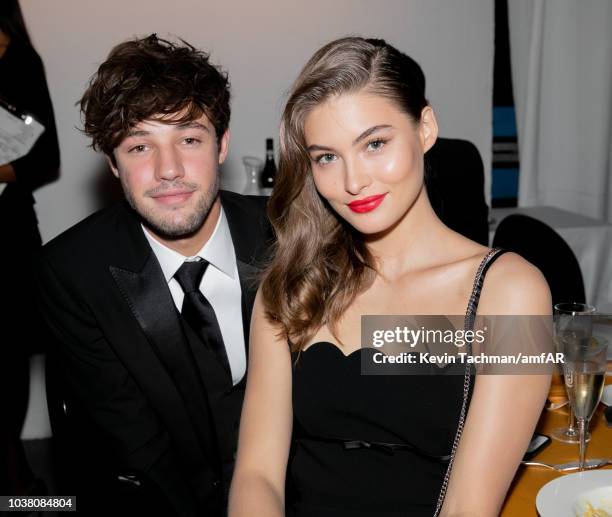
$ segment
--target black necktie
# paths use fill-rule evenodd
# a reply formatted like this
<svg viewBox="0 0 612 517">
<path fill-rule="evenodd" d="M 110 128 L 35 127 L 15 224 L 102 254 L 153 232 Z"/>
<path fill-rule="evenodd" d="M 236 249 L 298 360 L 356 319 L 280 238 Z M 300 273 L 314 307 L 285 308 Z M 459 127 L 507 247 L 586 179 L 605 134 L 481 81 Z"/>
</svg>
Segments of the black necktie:
<svg viewBox="0 0 612 517">
<path fill-rule="evenodd" d="M 231 377 L 231 371 L 219 325 L 213 307 L 199 289 L 200 283 L 209 263 L 205 260 L 185 261 L 174 276 L 184 292 L 184 298 L 181 313 L 184 318 L 205 344 L 215 355 Z"/>
</svg>

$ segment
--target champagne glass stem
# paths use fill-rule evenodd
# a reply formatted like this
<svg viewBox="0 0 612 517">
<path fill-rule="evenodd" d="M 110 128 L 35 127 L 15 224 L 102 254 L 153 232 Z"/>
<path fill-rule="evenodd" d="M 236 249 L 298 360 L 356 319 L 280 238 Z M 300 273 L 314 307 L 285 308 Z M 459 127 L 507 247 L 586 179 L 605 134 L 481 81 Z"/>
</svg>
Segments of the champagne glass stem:
<svg viewBox="0 0 612 517">
<path fill-rule="evenodd" d="M 586 421 L 583 417 L 578 419 L 579 435 L 579 470 L 583 472 L 585 464 L 586 442 Z"/>
<path fill-rule="evenodd" d="M 572 409 L 571 404 L 569 404 L 569 416 L 567 432 L 566 434 L 571 437 L 575 437 L 578 434 L 575 427 L 575 420 L 573 408 Z"/>
</svg>

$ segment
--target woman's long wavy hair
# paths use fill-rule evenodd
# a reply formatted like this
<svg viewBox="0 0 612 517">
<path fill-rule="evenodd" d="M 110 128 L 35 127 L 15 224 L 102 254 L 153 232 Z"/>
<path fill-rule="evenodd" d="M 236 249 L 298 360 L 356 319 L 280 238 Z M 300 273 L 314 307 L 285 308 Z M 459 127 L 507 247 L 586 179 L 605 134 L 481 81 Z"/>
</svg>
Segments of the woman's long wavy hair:
<svg viewBox="0 0 612 517">
<path fill-rule="evenodd" d="M 329 43 L 316 52 L 308 62 L 293 85 L 281 120 L 279 168 L 275 187 L 268 206 L 268 213 L 277 237 L 276 249 L 272 260 L 264 274 L 261 286 L 267 317 L 281 328 L 293 351 L 301 351 L 316 332 L 325 324 L 336 336 L 336 326 L 343 313 L 359 294 L 371 284 L 375 275 L 375 262 L 361 235 L 337 215 L 317 192 L 311 172 L 311 164 L 303 132 L 305 118 L 312 109 L 334 96 L 362 91 L 388 98 L 417 123 L 420 119 L 422 109 L 429 104 L 425 97 L 425 77 L 420 67 L 415 61 L 382 40 L 347 37 Z"/>
</svg>

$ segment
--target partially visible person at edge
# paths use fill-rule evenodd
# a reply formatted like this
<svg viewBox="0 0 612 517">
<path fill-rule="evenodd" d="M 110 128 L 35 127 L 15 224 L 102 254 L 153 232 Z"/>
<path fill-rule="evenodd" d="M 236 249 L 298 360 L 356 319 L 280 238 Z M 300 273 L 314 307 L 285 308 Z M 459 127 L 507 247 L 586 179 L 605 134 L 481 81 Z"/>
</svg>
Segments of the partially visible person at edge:
<svg viewBox="0 0 612 517">
<path fill-rule="evenodd" d="M 60 390 L 67 407 L 65 444 L 75 463 L 69 469 L 81 513 L 107 515 L 117 512 L 136 515 L 225 516 L 245 382 L 248 328 L 256 289 L 257 265 L 266 251 L 269 226 L 265 213 L 265 198 L 244 196 L 219 190 L 219 167 L 226 159 L 229 147 L 230 95 L 228 77 L 210 62 L 207 54 L 184 42 L 173 43 L 153 35 L 117 45 L 95 73 L 81 101 L 85 131 L 92 139 L 94 148 L 102 151 L 127 200 L 90 216 L 44 246 L 41 264 L 41 302 L 46 320 L 57 342 L 53 354 L 55 377 L 64 384 Z"/>
<path fill-rule="evenodd" d="M 43 482 L 31 470 L 27 462 L 20 438 L 28 404 L 29 390 L 30 355 L 44 351 L 46 340 L 41 331 L 40 316 L 34 303 L 35 291 L 33 259 L 40 249 L 41 241 L 34 205 L 33 190 L 56 179 L 59 171 L 60 159 L 54 115 L 42 61 L 32 45 L 17 0 L 1 0 L 0 6 L 0 105 L 9 105 L 17 109 L 18 113 L 32 115 L 45 127 L 45 131 L 27 154 L 8 163 L 0 162 L 0 238 L 3 246 L 0 255 L 0 270 L 2 277 L 0 292 L 1 351 L 0 362 L 0 405 L 3 417 L 0 427 L 0 486 L 5 488 L 4 493 L 14 495 L 44 495 L 46 489 Z"/>
<path fill-rule="evenodd" d="M 382 40 L 353 37 L 331 42 L 315 53 L 293 84 L 281 121 L 279 180 L 269 204 L 269 214 L 279 242 L 256 299 L 251 330 L 250 370 L 241 423 L 238 457 L 230 495 L 229 516 L 389 517 L 394 516 L 497 516 L 543 407 L 550 381 L 550 375 L 465 375 L 470 384 L 465 392 L 463 375 L 361 375 L 361 360 L 374 350 L 360 347 L 360 317 L 369 314 L 446 315 L 550 315 L 551 301 L 548 286 L 539 270 L 515 254 L 489 249 L 444 227 L 432 209 L 424 185 L 424 154 L 434 143 L 439 132 L 434 112 L 425 98 L 425 79 L 419 64 Z M 461 434 L 462 405 L 466 404 L 465 425 Z"/>
</svg>

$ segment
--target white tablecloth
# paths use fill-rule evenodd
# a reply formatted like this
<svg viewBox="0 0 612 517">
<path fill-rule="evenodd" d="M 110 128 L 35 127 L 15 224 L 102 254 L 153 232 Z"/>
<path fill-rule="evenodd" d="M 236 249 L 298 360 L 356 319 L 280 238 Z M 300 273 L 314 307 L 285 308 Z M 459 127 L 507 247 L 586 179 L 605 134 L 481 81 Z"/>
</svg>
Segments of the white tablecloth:
<svg viewBox="0 0 612 517">
<path fill-rule="evenodd" d="M 492 241 L 495 229 L 501 220 L 508 215 L 517 213 L 533 217 L 549 225 L 563 237 L 575 254 L 582 270 L 587 302 L 593 304 L 599 311 L 612 312 L 612 225 L 608 223 L 553 207 L 543 206 L 536 207 L 508 208 L 496 208 L 491 211 L 490 234 L 490 243 Z"/>
</svg>

